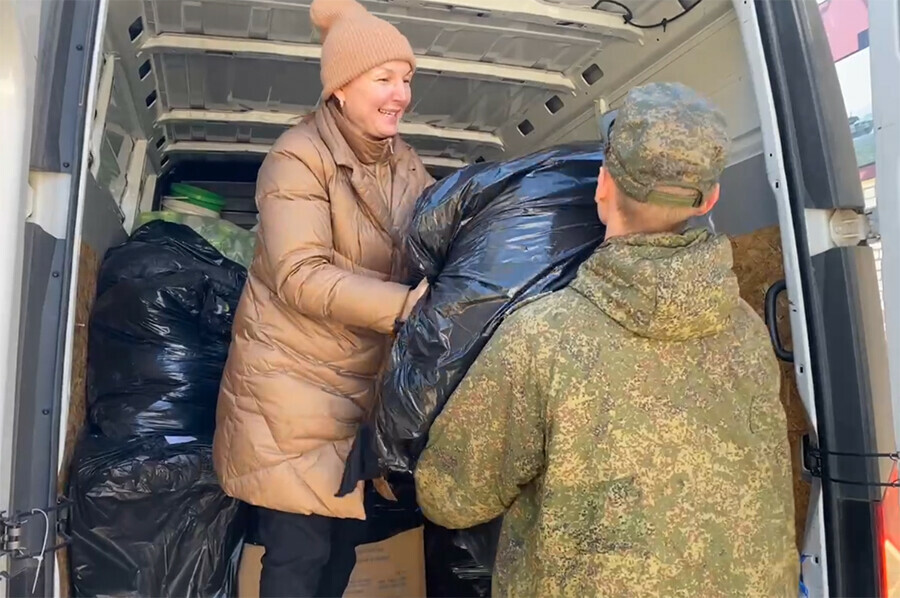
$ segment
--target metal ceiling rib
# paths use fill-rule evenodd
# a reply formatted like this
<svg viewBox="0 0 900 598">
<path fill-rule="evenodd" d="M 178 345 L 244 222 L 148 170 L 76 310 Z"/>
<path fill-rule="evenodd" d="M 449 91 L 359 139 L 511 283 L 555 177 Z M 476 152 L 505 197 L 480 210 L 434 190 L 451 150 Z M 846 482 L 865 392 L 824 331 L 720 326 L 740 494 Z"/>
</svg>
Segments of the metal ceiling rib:
<svg viewBox="0 0 900 598">
<path fill-rule="evenodd" d="M 166 146 L 163 151 L 164 154 L 177 154 L 182 153 L 205 154 L 266 154 L 272 146 L 268 144 L 246 143 L 228 143 L 204 141 L 177 141 Z M 457 169 L 466 165 L 465 161 L 457 159 L 431 156 L 421 156 L 422 161 L 426 166 L 444 168 Z"/>
<path fill-rule="evenodd" d="M 140 47 L 141 53 L 154 53 L 209 52 L 236 56 L 293 58 L 319 61 L 321 53 L 321 46 L 273 41 L 192 35 L 163 34 L 146 40 Z M 479 77 L 516 84 L 528 85 L 574 93 L 576 86 L 572 80 L 562 73 L 530 68 L 459 59 L 417 56 L 417 69 L 421 70 L 463 77 Z"/>
<path fill-rule="evenodd" d="M 286 128 L 298 123 L 309 112 L 297 113 L 258 111 L 254 110 L 241 112 L 220 110 L 207 110 L 175 109 L 164 113 L 157 119 L 158 123 L 164 125 L 178 123 L 205 123 L 212 122 L 245 125 L 271 125 Z M 497 148 L 503 150 L 503 141 L 494 134 L 481 131 L 438 127 L 422 123 L 403 122 L 400 126 L 401 135 L 413 137 L 429 137 L 451 141 L 469 142 Z"/>
<path fill-rule="evenodd" d="M 298 113 L 311 110 L 318 104 L 320 93 L 318 62 L 308 60 L 247 58 L 211 53 L 163 54 L 153 56 L 154 68 L 158 74 L 159 108 L 160 114 L 169 109 L 201 109 L 237 111 L 258 110 Z M 412 81 L 413 102 L 404 117 L 406 121 L 445 127 L 493 132 L 503 126 L 529 106 L 540 105 L 555 93 L 538 87 L 446 76 L 439 73 L 421 72 Z"/>
</svg>

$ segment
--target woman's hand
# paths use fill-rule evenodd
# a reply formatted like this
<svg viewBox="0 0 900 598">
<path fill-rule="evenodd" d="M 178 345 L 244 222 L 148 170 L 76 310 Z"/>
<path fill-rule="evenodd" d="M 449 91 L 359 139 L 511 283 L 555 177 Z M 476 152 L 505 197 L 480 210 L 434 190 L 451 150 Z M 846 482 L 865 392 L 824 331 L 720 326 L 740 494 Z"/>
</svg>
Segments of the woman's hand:
<svg viewBox="0 0 900 598">
<path fill-rule="evenodd" d="M 410 292 L 405 303 L 399 319 L 405 322 L 416 305 L 427 293 L 429 288 L 429 284 L 427 278 L 423 278 L 423 280 L 412 290 Z"/>
</svg>

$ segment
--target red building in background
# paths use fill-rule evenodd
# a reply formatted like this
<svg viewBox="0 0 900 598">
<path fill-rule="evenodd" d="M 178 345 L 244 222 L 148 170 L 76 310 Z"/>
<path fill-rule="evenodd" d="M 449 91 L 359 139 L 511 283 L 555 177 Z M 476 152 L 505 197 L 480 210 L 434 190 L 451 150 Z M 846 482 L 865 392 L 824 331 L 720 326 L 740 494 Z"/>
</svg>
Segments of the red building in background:
<svg viewBox="0 0 900 598">
<path fill-rule="evenodd" d="M 834 61 L 837 62 L 854 53 L 868 47 L 868 31 L 869 27 L 868 0 L 824 0 L 819 3 L 819 7 L 829 41 Z"/>
<path fill-rule="evenodd" d="M 818 0 L 820 13 L 823 21 L 834 61 L 838 63 L 869 48 L 869 17 L 868 8 L 869 0 Z M 874 132 L 864 132 L 869 121 L 861 121 L 851 125 L 860 128 L 854 132 L 854 142 L 860 167 L 860 175 L 866 195 L 873 195 L 875 171 L 874 158 Z M 856 87 L 852 91 L 858 100 L 860 92 L 867 92 L 869 100 L 869 112 L 871 112 L 871 81 L 866 77 L 863 86 L 867 89 L 862 89 L 858 78 L 854 78 L 852 82 L 841 77 L 841 87 L 850 86 Z M 838 65 L 839 77 L 844 69 Z M 844 89 L 846 99 L 849 90 Z"/>
</svg>

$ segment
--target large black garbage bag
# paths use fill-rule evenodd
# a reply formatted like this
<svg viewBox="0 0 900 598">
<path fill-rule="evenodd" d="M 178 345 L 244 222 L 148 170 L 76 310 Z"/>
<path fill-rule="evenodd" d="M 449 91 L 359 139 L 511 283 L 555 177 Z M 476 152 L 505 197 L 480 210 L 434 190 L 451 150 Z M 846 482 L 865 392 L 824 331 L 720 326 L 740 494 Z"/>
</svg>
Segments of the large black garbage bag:
<svg viewBox="0 0 900 598">
<path fill-rule="evenodd" d="M 431 286 L 429 295 L 398 333 L 381 386 L 375 416 L 374 443 L 382 470 L 410 473 L 427 442 L 428 430 L 467 371 L 503 319 L 525 300 L 565 287 L 574 277 L 579 266 L 601 243 L 605 232 L 598 216 L 594 197 L 602 153 L 597 143 L 560 146 L 499 164 L 482 164 L 459 171 L 430 188 L 417 202 L 408 243 L 409 264 L 415 280 L 427 276 Z"/>
<path fill-rule="evenodd" d="M 229 597 L 237 594 L 236 576 L 245 525 L 246 506 L 222 493 L 213 470 L 211 442 L 202 440 L 192 440 L 178 444 L 159 436 L 125 441 L 89 434 L 80 440 L 73 460 L 69 491 L 72 508 L 70 520 L 70 557 L 71 577 L 75 596 Z"/>
<path fill-rule="evenodd" d="M 246 269 L 224 257 L 188 226 L 155 220 L 139 228 L 127 242 L 107 252 L 98 277 L 98 294 L 90 322 L 88 360 L 88 400 L 90 421 L 108 437 L 124 438 L 155 433 L 204 436 L 213 434 L 218 390 L 230 342 L 233 318 L 246 278 Z"/>
<path fill-rule="evenodd" d="M 224 288 L 242 286 L 246 276 L 246 268 L 226 258 L 205 239 L 188 226 L 176 223 L 157 220 L 148 223 L 135 230 L 126 242 L 109 250 L 104 257 L 98 277 L 97 294 L 101 295 L 112 286 L 124 280 L 149 279 L 178 272 L 199 271 Z"/>
</svg>

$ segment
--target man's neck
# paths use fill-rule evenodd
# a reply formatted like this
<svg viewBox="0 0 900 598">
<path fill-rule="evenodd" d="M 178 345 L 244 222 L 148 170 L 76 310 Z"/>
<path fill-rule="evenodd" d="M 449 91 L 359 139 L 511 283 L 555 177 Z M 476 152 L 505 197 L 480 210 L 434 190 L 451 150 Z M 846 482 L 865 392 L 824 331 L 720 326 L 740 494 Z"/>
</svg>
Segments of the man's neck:
<svg viewBox="0 0 900 598">
<path fill-rule="evenodd" d="M 611 218 L 606 227 L 605 240 L 607 241 L 613 238 L 638 234 L 679 233 L 683 230 L 685 224 L 680 224 L 676 226 L 667 228 L 663 227 L 658 228 L 643 226 L 630 226 L 620 218 Z"/>
<path fill-rule="evenodd" d="M 626 226 L 620 221 L 614 221 L 610 218 L 610 222 L 607 224 L 605 236 L 605 240 L 607 241 L 613 238 L 618 237 L 626 236 L 634 233 L 629 229 L 631 228 Z"/>
</svg>

